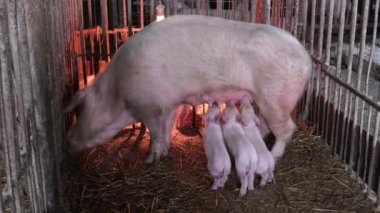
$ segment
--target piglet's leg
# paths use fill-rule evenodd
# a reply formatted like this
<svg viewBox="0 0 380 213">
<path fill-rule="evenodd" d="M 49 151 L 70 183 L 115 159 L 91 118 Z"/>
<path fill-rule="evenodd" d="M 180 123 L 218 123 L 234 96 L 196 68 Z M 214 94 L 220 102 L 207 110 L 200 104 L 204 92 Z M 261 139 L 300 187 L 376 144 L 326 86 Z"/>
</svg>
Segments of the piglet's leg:
<svg viewBox="0 0 380 213">
<path fill-rule="evenodd" d="M 244 171 L 245 172 L 241 171 L 243 172 L 238 172 L 238 175 L 240 179 L 241 185 L 240 192 L 239 196 L 242 197 L 247 193 L 248 184 L 249 180 L 248 174 Z"/>
<path fill-rule="evenodd" d="M 165 142 L 167 146 L 169 152 L 169 150 L 171 145 L 172 139 L 172 131 L 174 126 L 175 118 L 177 111 L 178 110 L 174 109 L 168 114 L 165 126 Z"/>
</svg>

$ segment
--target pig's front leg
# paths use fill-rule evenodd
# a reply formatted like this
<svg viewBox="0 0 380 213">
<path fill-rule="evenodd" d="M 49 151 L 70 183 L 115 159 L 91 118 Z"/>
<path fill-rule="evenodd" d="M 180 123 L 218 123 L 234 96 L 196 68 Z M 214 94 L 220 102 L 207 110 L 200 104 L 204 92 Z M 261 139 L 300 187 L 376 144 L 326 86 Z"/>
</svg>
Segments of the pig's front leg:
<svg viewBox="0 0 380 213">
<path fill-rule="evenodd" d="M 166 125 L 168 117 L 168 114 L 161 114 L 161 115 L 150 117 L 149 119 L 145 120 L 145 124 L 146 124 L 150 131 L 151 142 L 150 147 L 150 152 L 146 160 L 144 161 L 147 163 L 153 163 L 153 161 L 157 161 L 168 154 L 168 149 L 169 149 L 168 145 L 166 141 L 167 141 L 168 136 L 166 136 L 167 131 L 166 130 Z"/>
</svg>

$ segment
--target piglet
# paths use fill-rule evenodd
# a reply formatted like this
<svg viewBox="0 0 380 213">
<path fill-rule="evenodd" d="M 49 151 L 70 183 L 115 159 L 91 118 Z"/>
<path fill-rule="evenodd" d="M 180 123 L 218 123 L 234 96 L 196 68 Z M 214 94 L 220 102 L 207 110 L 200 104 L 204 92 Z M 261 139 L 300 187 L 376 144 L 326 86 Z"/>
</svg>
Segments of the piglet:
<svg viewBox="0 0 380 213">
<path fill-rule="evenodd" d="M 262 121 L 258 118 L 255 114 L 249 99 L 246 98 L 241 101 L 240 109 L 241 117 L 241 122 L 245 133 L 247 137 L 254 147 L 257 152 L 258 158 L 258 162 L 256 170 L 256 174 L 259 174 L 261 177 L 260 185 L 263 186 L 269 182 L 273 181 L 273 173 L 275 165 L 275 162 L 270 152 L 267 148 L 264 141 L 259 129 L 256 124 Z"/>
<path fill-rule="evenodd" d="M 220 124 L 219 120 L 221 115 L 220 109 L 216 104 L 212 104 L 204 116 L 204 120 L 206 121 L 206 126 L 204 136 L 204 143 L 205 151 L 208 162 L 207 166 L 210 173 L 214 180 L 213 184 L 211 188 L 213 190 L 224 187 L 225 182 L 226 182 L 231 169 L 231 163 L 229 155 L 226 147 L 224 141 Z"/>
<path fill-rule="evenodd" d="M 224 111 L 222 118 L 224 122 L 224 125 L 222 125 L 222 131 L 225 142 L 231 154 L 235 160 L 235 165 L 241 184 L 240 193 L 240 197 L 244 196 L 248 190 L 254 190 L 254 174 L 257 166 L 258 158 L 256 151 L 254 147 L 249 141 L 245 134 L 242 126 L 238 121 L 238 117 L 241 117 L 236 107 L 232 103 L 228 103 Z"/>
</svg>

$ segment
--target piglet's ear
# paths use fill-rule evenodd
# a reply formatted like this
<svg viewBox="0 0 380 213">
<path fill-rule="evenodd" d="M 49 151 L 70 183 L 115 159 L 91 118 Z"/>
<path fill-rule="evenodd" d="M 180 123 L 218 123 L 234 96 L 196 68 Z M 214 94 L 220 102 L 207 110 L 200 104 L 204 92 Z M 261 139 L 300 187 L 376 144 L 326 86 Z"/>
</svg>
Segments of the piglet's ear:
<svg viewBox="0 0 380 213">
<path fill-rule="evenodd" d="M 72 112 L 75 108 L 75 107 L 79 106 L 79 105 L 84 103 L 85 99 L 90 92 L 92 91 L 92 87 L 87 87 L 85 88 L 80 90 L 75 93 L 75 94 L 72 98 L 69 104 L 65 107 L 64 112 L 65 113 Z"/>
</svg>

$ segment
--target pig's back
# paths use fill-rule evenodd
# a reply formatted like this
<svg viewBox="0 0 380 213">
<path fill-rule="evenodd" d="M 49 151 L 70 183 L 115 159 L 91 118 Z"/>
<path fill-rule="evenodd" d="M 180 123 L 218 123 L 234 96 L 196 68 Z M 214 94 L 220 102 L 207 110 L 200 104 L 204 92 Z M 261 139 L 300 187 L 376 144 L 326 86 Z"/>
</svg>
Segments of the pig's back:
<svg viewBox="0 0 380 213">
<path fill-rule="evenodd" d="M 148 83 L 155 88 L 160 88 L 161 95 L 167 93 L 167 98 L 180 99 L 187 95 L 200 94 L 206 91 L 211 91 L 231 89 L 252 91 L 257 82 L 268 80 L 279 83 L 285 79 L 307 75 L 310 58 L 300 43 L 286 31 L 267 25 L 238 22 L 219 18 L 193 15 L 177 16 L 170 17 L 160 22 L 153 23 L 132 37 L 129 41 L 125 43 L 114 57 L 124 62 L 113 65 L 118 67 L 115 72 L 126 72 L 128 75 L 116 75 L 122 83 L 140 89 L 140 85 Z M 148 98 L 155 99 L 156 92 L 149 94 L 149 91 L 144 91 Z M 307 67 L 298 69 L 293 69 L 301 66 Z"/>
</svg>

